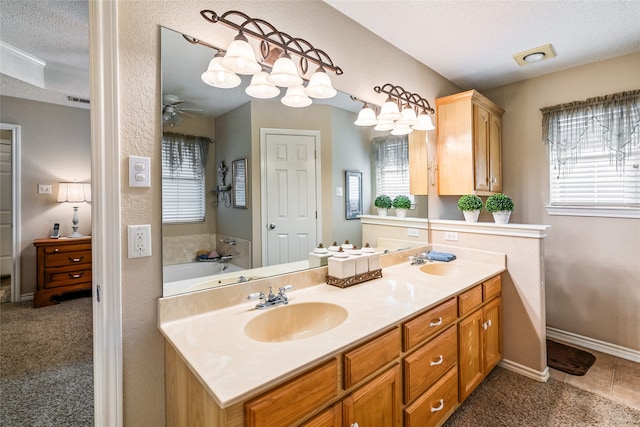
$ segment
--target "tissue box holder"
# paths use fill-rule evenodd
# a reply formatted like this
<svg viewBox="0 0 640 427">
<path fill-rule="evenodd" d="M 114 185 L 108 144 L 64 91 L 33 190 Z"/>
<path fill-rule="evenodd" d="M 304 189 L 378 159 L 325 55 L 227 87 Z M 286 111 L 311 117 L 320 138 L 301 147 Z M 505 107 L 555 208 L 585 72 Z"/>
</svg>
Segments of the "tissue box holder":
<svg viewBox="0 0 640 427">
<path fill-rule="evenodd" d="M 364 282 L 382 277 L 382 269 L 375 269 L 377 270 L 368 271 L 364 273 L 348 277 L 342 279 L 327 275 L 326 278 L 326 283 L 330 285 L 339 287 L 344 288 L 358 284 Z"/>
</svg>

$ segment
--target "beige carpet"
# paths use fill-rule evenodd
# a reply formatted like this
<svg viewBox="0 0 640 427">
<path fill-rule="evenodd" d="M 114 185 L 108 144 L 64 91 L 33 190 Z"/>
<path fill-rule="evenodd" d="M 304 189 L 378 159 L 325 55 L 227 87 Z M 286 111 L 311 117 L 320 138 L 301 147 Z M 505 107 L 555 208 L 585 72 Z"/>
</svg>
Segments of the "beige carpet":
<svg viewBox="0 0 640 427">
<path fill-rule="evenodd" d="M 546 383 L 541 383 L 497 366 L 444 425 L 448 427 L 466 426 L 473 427 L 520 426 L 540 427 L 545 426 L 609 426 L 613 427 L 640 426 L 640 411 L 614 402 L 608 399 L 551 379 Z"/>
<path fill-rule="evenodd" d="M 92 299 L 88 297 L 66 300 L 58 305 L 34 309 L 32 301 L 0 304 L 0 427 L 44 426 L 93 426 L 93 365 L 92 342 Z"/>
</svg>

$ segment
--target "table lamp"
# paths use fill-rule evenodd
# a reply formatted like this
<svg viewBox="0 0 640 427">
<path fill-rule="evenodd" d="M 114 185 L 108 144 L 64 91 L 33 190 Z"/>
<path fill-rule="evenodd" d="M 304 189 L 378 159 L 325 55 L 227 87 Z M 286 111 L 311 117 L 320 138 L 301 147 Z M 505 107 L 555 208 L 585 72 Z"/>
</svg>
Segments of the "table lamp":
<svg viewBox="0 0 640 427">
<path fill-rule="evenodd" d="M 79 222 L 78 213 L 79 204 L 85 202 L 91 202 L 91 187 L 90 183 L 82 182 L 60 182 L 58 191 L 57 202 L 65 202 L 72 203 L 74 211 L 73 218 L 73 232 L 67 237 L 74 238 L 83 237 L 83 235 L 77 231 Z"/>
</svg>

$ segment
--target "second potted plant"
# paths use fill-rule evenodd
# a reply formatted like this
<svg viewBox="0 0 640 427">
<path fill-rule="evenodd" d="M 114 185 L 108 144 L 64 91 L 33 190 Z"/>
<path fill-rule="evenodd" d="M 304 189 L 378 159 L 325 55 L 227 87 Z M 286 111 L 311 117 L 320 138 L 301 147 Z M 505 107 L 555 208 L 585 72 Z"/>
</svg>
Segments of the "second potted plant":
<svg viewBox="0 0 640 427">
<path fill-rule="evenodd" d="M 493 214 L 494 220 L 496 223 L 505 224 L 509 222 L 510 215 L 513 210 L 515 205 L 511 198 L 501 193 L 497 193 L 489 196 L 486 202 L 485 207 L 487 211 Z"/>
<path fill-rule="evenodd" d="M 390 197 L 386 195 L 378 195 L 374 201 L 374 205 L 378 210 L 378 215 L 381 216 L 386 216 L 387 214 L 387 209 L 392 207 L 392 201 Z"/>
<path fill-rule="evenodd" d="M 393 200 L 392 205 L 394 209 L 395 207 L 396 212 L 396 216 L 403 218 L 406 216 L 406 212 L 411 206 L 411 202 L 408 196 L 402 195 L 397 195 Z"/>
<path fill-rule="evenodd" d="M 480 197 L 476 195 L 472 194 L 468 194 L 460 197 L 458 201 L 458 209 L 463 212 L 464 217 L 466 222 L 477 222 L 480 212 L 483 207 L 483 203 Z"/>
</svg>

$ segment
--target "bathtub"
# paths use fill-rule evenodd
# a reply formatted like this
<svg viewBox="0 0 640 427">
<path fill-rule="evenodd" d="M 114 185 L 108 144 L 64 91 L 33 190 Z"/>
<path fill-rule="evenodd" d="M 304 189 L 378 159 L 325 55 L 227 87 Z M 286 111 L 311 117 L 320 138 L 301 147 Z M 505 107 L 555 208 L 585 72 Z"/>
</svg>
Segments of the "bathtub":
<svg viewBox="0 0 640 427">
<path fill-rule="evenodd" d="M 217 285 L 222 285 L 237 282 L 240 276 L 231 273 L 245 270 L 231 263 L 207 262 L 193 262 L 180 264 L 168 265 L 163 266 L 163 296 L 169 296 L 201 289 Z"/>
</svg>

